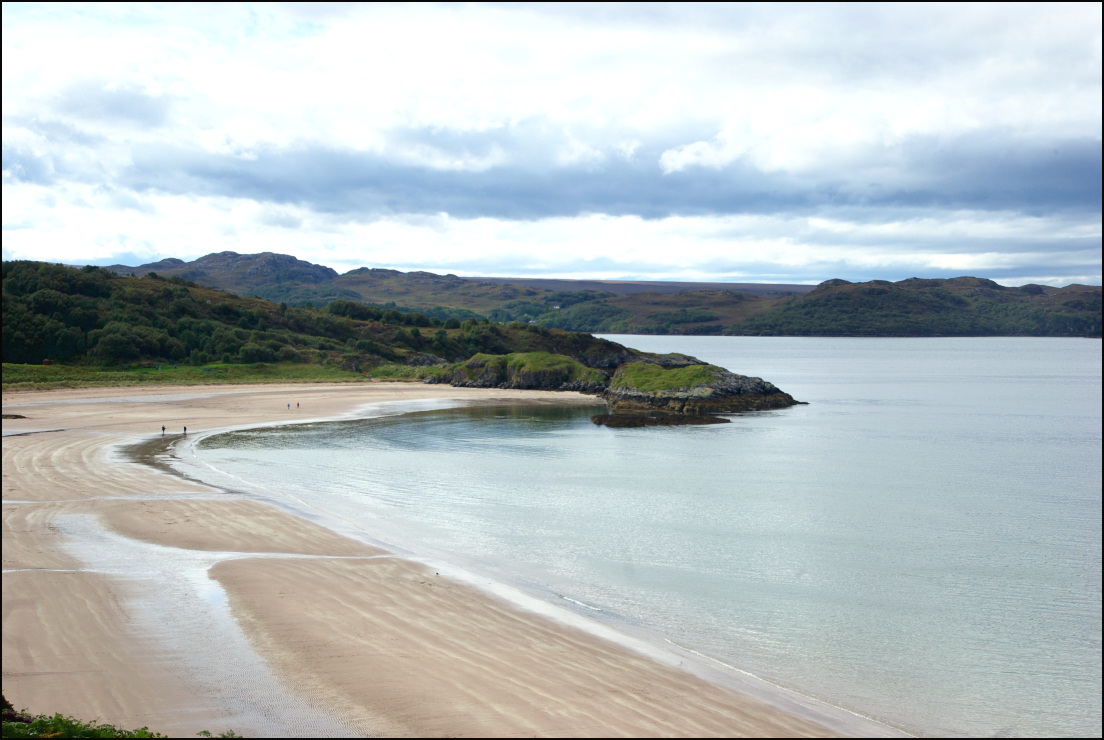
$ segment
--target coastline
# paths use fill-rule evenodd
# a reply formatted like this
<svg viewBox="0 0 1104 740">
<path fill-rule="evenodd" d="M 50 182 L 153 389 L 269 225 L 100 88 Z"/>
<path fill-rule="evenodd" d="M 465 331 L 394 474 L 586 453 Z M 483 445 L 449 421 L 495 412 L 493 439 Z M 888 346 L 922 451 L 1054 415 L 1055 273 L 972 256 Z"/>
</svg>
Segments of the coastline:
<svg viewBox="0 0 1104 740">
<path fill-rule="evenodd" d="M 200 434 L 222 429 L 355 417 L 367 404 L 422 401 L 593 404 L 596 399 L 578 394 L 472 389 L 405 383 L 375 383 L 353 387 L 318 384 L 161 388 L 134 397 L 135 388 L 4 393 L 4 406 L 29 418 L 3 420 L 4 694 L 17 706 L 188 736 L 200 730 L 287 734 L 508 735 L 762 735 L 897 734 L 891 728 L 814 703 L 793 713 L 529 609 L 454 577 L 438 576 L 426 566 L 340 534 L 271 504 L 232 495 L 116 454 L 122 444 L 148 443 L 146 457 L 157 458 L 161 425 Z M 207 642 L 194 649 L 197 625 L 207 624 Z M 243 669 L 255 691 L 241 692 Z M 265 719 L 276 705 L 288 716 Z"/>
</svg>

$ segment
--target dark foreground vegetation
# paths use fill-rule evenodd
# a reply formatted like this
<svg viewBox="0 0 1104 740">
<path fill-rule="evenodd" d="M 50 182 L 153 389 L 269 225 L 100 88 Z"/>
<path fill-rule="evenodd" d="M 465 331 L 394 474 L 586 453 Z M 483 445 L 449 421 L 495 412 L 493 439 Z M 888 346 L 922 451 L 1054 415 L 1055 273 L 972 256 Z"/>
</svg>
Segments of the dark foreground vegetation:
<svg viewBox="0 0 1104 740">
<path fill-rule="evenodd" d="M 479 355 L 527 354 L 525 365 L 541 369 L 553 362 L 539 353 L 564 356 L 591 368 L 613 369 L 635 353 L 619 345 L 584 334 L 556 331 L 526 324 L 495 325 L 487 320 L 440 318 L 334 300 L 326 309 L 290 306 L 206 288 L 180 278 L 122 277 L 98 267 L 76 268 L 25 261 L 3 263 L 3 379 L 5 388 L 96 384 L 340 380 L 353 381 L 373 377 L 424 379 L 446 374 L 449 365 Z M 565 367 L 568 376 L 579 371 Z"/>
<path fill-rule="evenodd" d="M 725 289 L 714 284 L 658 293 L 654 284 L 636 286 L 626 283 L 608 284 L 611 290 L 601 290 L 603 283 L 553 280 L 511 282 L 507 279 L 483 279 L 360 267 L 344 274 L 285 255 L 266 253 L 250 255 L 222 252 L 187 262 L 174 258 L 139 267 L 114 266 L 109 269 L 123 274 L 176 276 L 241 295 L 257 296 L 292 305 L 326 305 L 336 300 L 371 304 L 383 310 L 417 313 L 442 320 L 488 319 L 498 323 L 520 322 L 569 331 L 650 334 L 845 336 L 1101 336 L 1101 287 L 1074 284 L 1061 288 L 1031 284 L 1008 288 L 986 279 L 970 277 L 853 283 L 831 279 L 810 290 L 809 286 L 775 286 L 770 290 Z"/>
<path fill-rule="evenodd" d="M 72 717 L 59 714 L 49 715 L 42 714 L 33 715 L 26 711 L 16 711 L 4 697 L 2 715 L 2 737 L 7 738 L 161 738 L 169 736 L 150 731 L 146 726 L 135 730 L 125 730 L 106 723 L 85 722 Z M 226 738 L 241 737 L 232 731 L 227 731 L 216 736 Z M 209 731 L 202 731 L 198 736 L 205 737 L 214 737 Z"/>
</svg>

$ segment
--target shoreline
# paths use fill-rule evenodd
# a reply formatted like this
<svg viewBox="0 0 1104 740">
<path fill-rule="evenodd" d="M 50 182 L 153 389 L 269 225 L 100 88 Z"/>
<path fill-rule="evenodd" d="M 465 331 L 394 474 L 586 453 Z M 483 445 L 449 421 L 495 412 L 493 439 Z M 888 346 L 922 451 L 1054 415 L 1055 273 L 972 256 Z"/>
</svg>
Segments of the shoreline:
<svg viewBox="0 0 1104 740">
<path fill-rule="evenodd" d="M 240 699 L 227 712 L 217 686 L 196 673 L 213 672 L 210 657 L 178 675 L 165 664 L 176 649 L 171 638 L 134 629 L 162 606 L 135 607 L 136 601 L 160 587 L 151 580 L 131 582 L 109 561 L 121 550 L 132 549 L 137 563 L 186 557 L 207 575 L 202 597 L 179 595 L 182 615 L 221 598 L 248 648 L 274 677 L 272 693 L 285 691 L 348 732 L 363 734 L 553 735 L 760 735 L 899 734 L 892 728 L 811 700 L 790 714 L 755 696 L 754 687 L 736 691 L 555 618 L 480 585 L 478 577 L 436 576 L 424 564 L 347 537 L 270 503 L 216 491 L 203 481 L 170 475 L 159 456 L 182 438 L 127 431 L 155 411 L 199 437 L 233 428 L 354 418 L 369 404 L 435 399 L 440 402 L 594 404 L 596 399 L 575 394 L 469 389 L 397 383 L 377 383 L 353 388 L 318 384 L 160 388 L 146 396 L 129 396 L 135 388 L 4 393 L 4 410 L 19 409 L 27 419 L 4 420 L 4 689 L 17 706 L 181 734 L 201 730 L 272 731 L 240 723 L 265 701 Z M 63 611 L 74 581 L 80 581 L 82 602 L 96 617 L 94 629 L 42 610 L 46 602 Z M 116 646 L 98 659 L 72 647 L 93 639 Z M 276 723 L 287 734 L 322 734 L 323 726 L 290 728 Z M 149 669 L 135 681 L 117 674 L 133 664 Z M 140 446 L 138 462 L 112 451 Z M 51 670 L 50 691 L 42 692 L 44 671 Z M 310 411 L 286 408 L 306 400 Z M 101 684 L 88 681 L 88 662 Z"/>
</svg>

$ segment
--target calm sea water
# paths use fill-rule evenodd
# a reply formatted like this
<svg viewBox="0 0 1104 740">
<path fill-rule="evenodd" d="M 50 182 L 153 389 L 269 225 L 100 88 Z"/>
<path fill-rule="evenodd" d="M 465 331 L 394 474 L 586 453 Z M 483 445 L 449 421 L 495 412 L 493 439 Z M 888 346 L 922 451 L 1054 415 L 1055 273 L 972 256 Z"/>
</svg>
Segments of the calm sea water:
<svg viewBox="0 0 1104 740">
<path fill-rule="evenodd" d="M 590 424 L 588 408 L 491 408 L 439 409 L 380 419 L 236 432 L 206 438 L 196 452 L 202 464 L 260 486 L 264 496 L 291 501 L 352 523 L 381 541 L 528 589 L 625 629 L 691 648 L 783 685 L 923 735 L 1101 735 L 1101 342 L 1075 339 L 894 339 L 718 338 L 616 336 L 612 339 L 648 351 L 685 352 L 744 374 L 762 376 L 810 405 L 732 417 L 729 425 L 614 430 Z"/>
</svg>

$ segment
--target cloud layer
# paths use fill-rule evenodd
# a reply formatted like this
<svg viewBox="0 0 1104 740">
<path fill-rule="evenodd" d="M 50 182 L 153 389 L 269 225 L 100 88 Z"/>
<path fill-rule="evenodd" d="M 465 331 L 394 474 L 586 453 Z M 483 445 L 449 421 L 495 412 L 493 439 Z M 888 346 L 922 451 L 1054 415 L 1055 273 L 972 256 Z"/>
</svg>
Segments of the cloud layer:
<svg viewBox="0 0 1104 740">
<path fill-rule="evenodd" d="M 412 6 L 410 5 L 3 6 L 3 257 L 101 263 L 194 257 L 213 251 L 281 251 L 342 269 L 364 265 L 475 274 L 544 275 L 784 282 L 976 274 L 1007 282 L 1101 282 L 1101 6 L 940 6 L 516 5 Z"/>
</svg>

